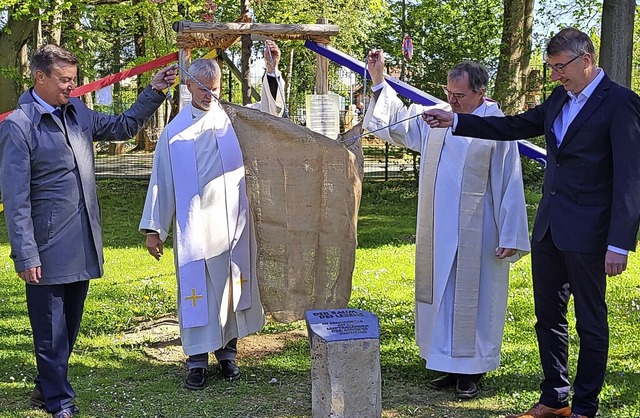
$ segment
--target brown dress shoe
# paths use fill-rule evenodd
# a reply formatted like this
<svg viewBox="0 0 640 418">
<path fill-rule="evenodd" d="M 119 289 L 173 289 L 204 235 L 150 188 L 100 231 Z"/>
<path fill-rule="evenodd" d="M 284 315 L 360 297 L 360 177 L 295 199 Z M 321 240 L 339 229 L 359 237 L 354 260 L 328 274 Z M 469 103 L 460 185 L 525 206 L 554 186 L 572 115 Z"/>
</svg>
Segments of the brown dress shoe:
<svg viewBox="0 0 640 418">
<path fill-rule="evenodd" d="M 46 410 L 46 404 L 41 390 L 39 387 L 35 387 L 32 392 L 30 399 L 30 404 L 33 408 Z"/>
<path fill-rule="evenodd" d="M 553 408 L 544 405 L 540 403 L 536 403 L 532 408 L 525 412 L 520 414 L 507 416 L 506 418 L 569 418 L 571 415 L 571 411 L 570 407 Z"/>
</svg>

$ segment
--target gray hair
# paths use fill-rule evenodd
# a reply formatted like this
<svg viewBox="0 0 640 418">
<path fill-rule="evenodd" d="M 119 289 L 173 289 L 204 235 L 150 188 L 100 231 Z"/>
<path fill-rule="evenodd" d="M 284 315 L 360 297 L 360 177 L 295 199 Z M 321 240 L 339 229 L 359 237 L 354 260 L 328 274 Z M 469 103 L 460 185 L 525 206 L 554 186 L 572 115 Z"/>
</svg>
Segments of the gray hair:
<svg viewBox="0 0 640 418">
<path fill-rule="evenodd" d="M 570 52 L 578 56 L 589 54 L 591 54 L 594 64 L 596 60 L 596 52 L 592 41 L 586 33 L 572 27 L 568 27 L 563 29 L 551 38 L 548 43 L 546 49 L 546 56 L 556 56 L 563 52 Z"/>
<path fill-rule="evenodd" d="M 204 77 L 210 80 L 219 80 L 221 76 L 221 72 L 220 68 L 218 64 L 215 60 L 211 59 L 200 58 L 193 61 L 189 67 L 189 72 L 193 77 L 200 76 Z"/>
<path fill-rule="evenodd" d="M 465 73 L 468 74 L 469 84 L 470 89 L 475 93 L 479 92 L 482 88 L 486 90 L 489 78 L 488 73 L 485 67 L 473 61 L 463 61 L 452 68 L 448 73 L 448 80 L 454 80 L 463 77 Z"/>
<path fill-rule="evenodd" d="M 31 77 L 34 78 L 37 70 L 43 71 L 48 76 L 50 76 L 52 71 L 53 65 L 57 62 L 61 62 L 78 66 L 79 60 L 75 54 L 59 46 L 52 44 L 46 44 L 37 49 L 32 58 L 30 64 Z"/>
</svg>

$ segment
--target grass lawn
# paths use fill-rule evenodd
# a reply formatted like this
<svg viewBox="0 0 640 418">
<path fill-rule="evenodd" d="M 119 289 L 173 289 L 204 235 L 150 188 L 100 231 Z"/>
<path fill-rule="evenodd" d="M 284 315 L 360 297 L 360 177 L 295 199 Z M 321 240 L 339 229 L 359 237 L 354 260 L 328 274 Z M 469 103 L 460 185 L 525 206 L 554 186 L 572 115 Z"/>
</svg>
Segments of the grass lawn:
<svg viewBox="0 0 640 418">
<path fill-rule="evenodd" d="M 80 335 L 71 362 L 70 379 L 78 394 L 77 402 L 83 417 L 288 417 L 311 417 L 311 391 L 309 347 L 303 322 L 286 325 L 271 322 L 261 333 L 241 340 L 239 362 L 244 377 L 238 382 L 230 383 L 219 381 L 213 372 L 208 388 L 197 393 L 183 389 L 184 365 L 175 319 L 175 283 L 172 251 L 168 249 L 160 263 L 148 255 L 137 227 L 146 189 L 145 182 L 125 181 L 101 181 L 99 187 L 103 211 L 105 247 L 105 277 L 92 282 Z M 512 267 L 507 323 L 504 340 L 502 366 L 484 377 L 482 394 L 473 401 L 457 401 L 452 392 L 436 392 L 426 389 L 425 382 L 437 375 L 425 369 L 414 341 L 413 270 L 416 194 L 410 183 L 392 185 L 366 184 L 360 215 L 359 240 L 350 306 L 376 313 L 380 319 L 384 417 L 411 417 L 462 418 L 500 417 L 527 408 L 537 400 L 541 373 L 533 328 L 534 323 L 529 256 Z M 640 326 L 640 261 L 633 253 L 628 272 L 609 281 L 608 297 L 611 333 L 610 358 L 605 386 L 601 396 L 600 417 L 623 418 L 640 417 L 640 345 L 637 340 Z M 44 418 L 46 414 L 29 408 L 28 400 L 35 371 L 31 334 L 24 299 L 24 285 L 14 272 L 2 218 L 0 232 L 0 417 Z M 571 336 L 571 364 L 575 369 L 578 339 L 574 332 Z"/>
</svg>

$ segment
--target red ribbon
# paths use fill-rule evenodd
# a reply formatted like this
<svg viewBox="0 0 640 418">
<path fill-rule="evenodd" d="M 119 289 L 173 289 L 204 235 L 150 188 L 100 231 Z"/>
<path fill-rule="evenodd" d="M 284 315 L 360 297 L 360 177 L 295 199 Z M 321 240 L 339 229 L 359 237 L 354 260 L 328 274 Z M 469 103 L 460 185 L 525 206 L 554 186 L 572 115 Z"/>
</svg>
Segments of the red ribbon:
<svg viewBox="0 0 640 418">
<path fill-rule="evenodd" d="M 137 66 L 92 82 L 77 88 L 72 91 L 71 96 L 76 97 L 95 91 L 123 80 L 166 65 L 170 63 L 178 60 L 178 53 L 175 52 Z M 0 115 L 0 122 L 6 118 L 12 111 L 10 111 Z"/>
</svg>

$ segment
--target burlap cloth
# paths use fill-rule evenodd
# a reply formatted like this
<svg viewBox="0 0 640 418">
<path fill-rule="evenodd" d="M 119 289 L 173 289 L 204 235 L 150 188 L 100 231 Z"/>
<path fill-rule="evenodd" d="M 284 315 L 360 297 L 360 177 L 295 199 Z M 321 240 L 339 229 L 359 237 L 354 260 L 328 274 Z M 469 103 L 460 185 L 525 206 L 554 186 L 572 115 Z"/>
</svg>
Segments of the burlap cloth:
<svg viewBox="0 0 640 418">
<path fill-rule="evenodd" d="M 309 309 L 329 309 L 346 307 L 350 297 L 357 239 L 357 221 L 363 173 L 363 156 L 359 141 L 349 141 L 349 149 L 339 140 L 333 140 L 289 121 L 247 108 L 225 103 L 224 107 L 231 120 L 244 156 L 249 203 L 252 209 L 258 247 L 258 277 L 262 302 L 266 310 L 276 321 L 287 322 L 303 319 L 305 311 Z M 345 134 L 344 139 L 358 135 L 358 126 Z"/>
</svg>

